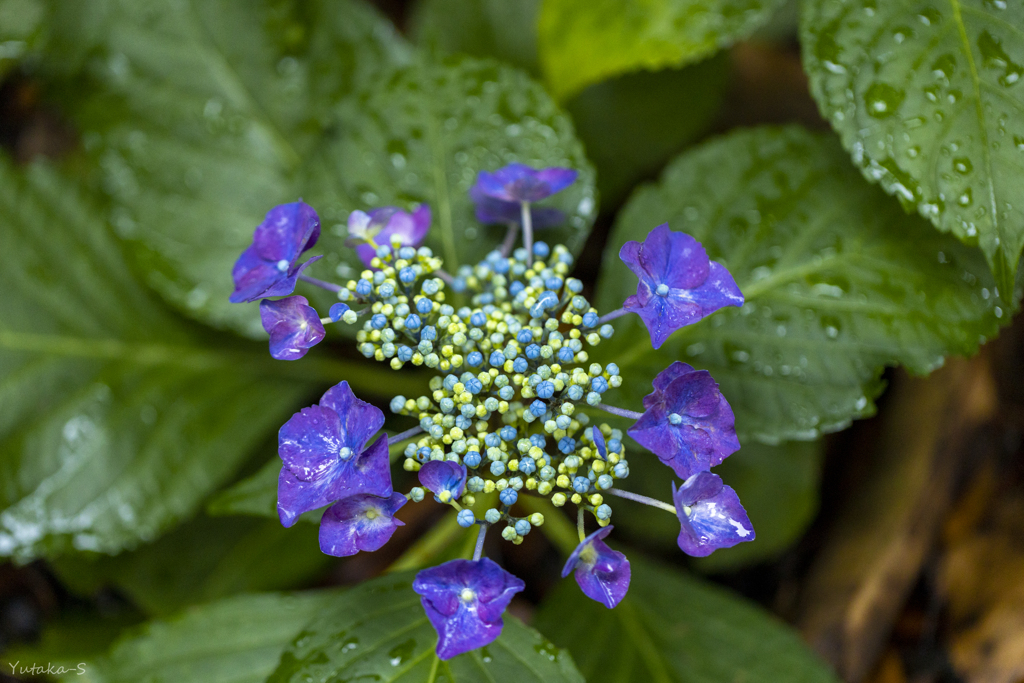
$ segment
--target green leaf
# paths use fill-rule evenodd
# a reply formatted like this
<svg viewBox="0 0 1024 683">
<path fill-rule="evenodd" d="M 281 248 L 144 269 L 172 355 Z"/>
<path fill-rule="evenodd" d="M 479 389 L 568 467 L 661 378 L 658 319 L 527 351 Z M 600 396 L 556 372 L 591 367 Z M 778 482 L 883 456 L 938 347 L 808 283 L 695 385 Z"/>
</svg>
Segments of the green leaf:
<svg viewBox="0 0 1024 683">
<path fill-rule="evenodd" d="M 332 558 L 320 552 L 317 527 L 301 525 L 293 529 L 284 529 L 278 521 L 247 518 L 211 518 L 200 516 L 165 535 L 153 543 L 115 557 L 75 554 L 59 558 L 51 563 L 64 583 L 78 593 L 88 595 L 105 586 L 115 586 L 148 613 L 159 616 L 172 613 L 187 605 L 206 602 L 238 593 L 296 588 L 322 572 Z"/>
<path fill-rule="evenodd" d="M 712 572 L 728 570 L 772 559 L 793 544 L 807 528 L 817 511 L 822 442 L 789 442 L 774 447 L 749 440 L 714 471 L 725 483 L 736 490 L 756 532 L 755 541 L 716 551 L 708 557 L 694 560 L 698 570 Z M 613 524 L 631 539 L 659 548 L 675 548 L 680 525 L 675 516 L 654 508 L 626 500 L 615 499 L 610 501 L 614 510 Z M 670 502 L 670 480 L 673 474 L 651 454 L 631 455 L 630 461 L 639 464 L 623 484 L 625 489 Z"/>
<path fill-rule="evenodd" d="M 989 260 L 1001 292 L 1009 298 L 1024 242 L 1024 87 L 1024 5 L 993 0 L 965 0 L 897 2 L 805 0 L 801 25 L 803 55 L 813 94 L 865 176 L 933 222 L 942 232 L 951 232 L 966 243 L 980 245 Z"/>
<path fill-rule="evenodd" d="M 282 466 L 280 459 L 273 458 L 260 468 L 257 472 L 217 494 L 208 504 L 207 512 L 212 515 L 250 515 L 278 519 L 277 506 L 277 495 L 278 481 Z M 307 514 L 300 517 L 300 520 L 310 520 L 319 522 L 319 516 L 312 518 Z"/>
<path fill-rule="evenodd" d="M 62 680 L 80 683 L 181 683 L 262 683 L 273 671 L 287 645 L 313 616 L 335 604 L 339 594 L 336 590 L 291 595 L 281 594 L 241 595 L 192 609 L 170 620 L 153 622 L 137 632 L 122 638 L 107 655 L 86 664 L 86 675 L 73 674 Z"/>
<path fill-rule="evenodd" d="M 838 683 L 826 666 L 802 643 L 797 633 L 760 609 L 712 585 L 662 565 L 653 564 L 634 553 L 630 555 L 632 575 L 629 592 L 623 602 L 611 610 L 584 596 L 572 578 L 565 579 L 545 600 L 535 618 L 535 626 L 572 652 L 587 683 L 650 681 L 658 683 L 779 683 Z"/>
<path fill-rule="evenodd" d="M 23 175 L 0 158 L 0 249 L 7 261 L 0 275 L 0 424 L 0 554 L 23 561 L 43 554 L 51 556 L 72 548 L 112 553 L 154 537 L 175 521 L 192 513 L 208 493 L 228 480 L 265 434 L 283 421 L 300 396 L 310 391 L 312 383 L 288 378 L 290 373 L 339 374 L 348 366 L 321 362 L 302 368 L 272 361 L 263 350 L 230 350 L 206 341 L 164 310 L 131 277 L 116 244 L 72 186 L 44 166 L 32 167 Z"/>
<path fill-rule="evenodd" d="M 595 214 L 594 172 L 574 135 L 571 121 L 558 109 L 541 87 L 520 71 L 491 62 L 456 56 L 436 63 L 422 60 L 383 76 L 375 86 L 340 104 L 335 138 L 324 144 L 307 168 L 308 186 L 329 232 L 323 241 L 333 247 L 323 267 L 328 270 L 342 253 L 354 264 L 352 253 L 341 248 L 348 213 L 353 209 L 384 205 L 411 206 L 422 201 L 432 206 L 433 224 L 426 243 L 449 264 L 474 264 L 501 243 L 506 226 L 479 226 L 468 193 L 479 170 L 493 170 L 514 160 L 538 167 L 567 166 L 581 171 L 576 183 L 544 202 L 567 213 L 566 225 L 545 230 L 538 236 L 550 243 L 563 243 L 575 252 L 581 248 Z M 336 272 L 354 275 L 358 270 L 338 264 Z"/>
<path fill-rule="evenodd" d="M 409 21 L 411 35 L 417 44 L 442 54 L 460 53 L 476 57 L 491 57 L 521 68 L 533 74 L 538 74 L 540 69 L 537 54 L 536 19 L 541 0 L 518 0 L 511 2 L 504 0 L 422 0 L 415 5 Z"/>
<path fill-rule="evenodd" d="M 539 47 L 541 64 L 547 81 L 556 98 L 564 100 L 588 86 L 614 76 L 633 71 L 679 67 L 696 62 L 744 37 L 770 18 L 773 12 L 785 0 L 649 0 L 627 3 L 610 0 L 543 0 L 539 23 Z"/>
<path fill-rule="evenodd" d="M 504 683 L 583 681 L 568 654 L 555 648 L 542 636 L 506 613 L 502 635 L 490 645 L 443 662 L 434 655 L 437 637 L 424 612 L 419 597 L 411 588 L 412 573 L 383 577 L 348 590 L 331 608 L 319 611 L 282 655 L 279 666 L 267 683 L 279 683 L 318 680 L 375 680 L 396 683 L 447 681 L 451 683 L 474 682 L 483 680 Z"/>
<path fill-rule="evenodd" d="M 15 62 L 28 52 L 39 35 L 45 8 L 40 0 L 0 0 L 0 77 L 2 77 Z"/>
<path fill-rule="evenodd" d="M 934 230 L 921 218 L 905 215 L 897 204 L 859 178 L 839 146 L 826 137 L 794 128 L 761 128 L 738 132 L 703 145 L 673 161 L 658 184 L 639 189 L 620 214 L 610 240 L 598 297 L 601 310 L 616 309 L 636 288 L 637 279 L 616 256 L 623 242 L 642 239 L 661 222 L 701 240 L 711 258 L 724 264 L 734 276 L 748 302 L 741 308 L 726 308 L 674 334 L 659 351 L 653 351 L 638 315 L 624 317 L 611 343 L 600 346 L 601 358 L 617 362 L 627 381 L 611 400 L 625 407 L 638 408 L 654 376 L 677 358 L 710 371 L 733 407 L 741 440 L 754 438 L 771 443 L 786 439 L 806 439 L 847 426 L 853 418 L 869 415 L 882 385 L 880 375 L 884 365 L 903 364 L 913 373 L 928 373 L 951 354 L 970 355 L 1010 317 L 995 295 L 993 281 L 980 252 Z"/>
<path fill-rule="evenodd" d="M 77 48 L 92 54 L 89 87 L 58 89 L 55 93 L 82 130 L 85 145 L 99 164 L 103 186 L 113 200 L 109 218 L 121 237 L 128 239 L 149 283 L 169 301 L 201 321 L 263 337 L 256 304 L 229 304 L 232 264 L 251 240 L 253 230 L 272 206 L 309 194 L 296 181 L 302 161 L 320 141 L 335 100 L 373 80 L 383 64 L 406 60 L 409 51 L 384 19 L 357 0 L 300 4 L 273 0 L 198 2 L 112 0 L 106 3 L 58 3 L 54 24 L 62 54 Z M 79 32 L 80 25 L 95 29 Z"/>
</svg>

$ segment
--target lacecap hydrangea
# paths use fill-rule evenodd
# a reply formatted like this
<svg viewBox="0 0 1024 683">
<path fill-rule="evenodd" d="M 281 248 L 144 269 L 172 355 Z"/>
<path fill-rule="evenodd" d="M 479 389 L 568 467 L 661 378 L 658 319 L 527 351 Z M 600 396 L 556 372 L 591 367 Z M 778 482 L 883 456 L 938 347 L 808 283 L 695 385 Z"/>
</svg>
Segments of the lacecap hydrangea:
<svg viewBox="0 0 1024 683">
<path fill-rule="evenodd" d="M 755 538 L 752 526 L 735 492 L 710 470 L 739 448 L 731 407 L 708 372 L 675 361 L 657 376 L 640 413 L 606 404 L 604 396 L 624 381 L 616 365 L 590 362 L 590 350 L 614 334 L 610 321 L 632 312 L 640 316 L 656 349 L 675 331 L 727 306 L 742 306 L 744 297 L 726 268 L 710 260 L 699 242 L 662 224 L 643 241 L 624 244 L 619 256 L 638 277 L 637 291 L 617 310 L 601 315 L 582 294 L 583 283 L 570 276 L 574 259 L 566 247 L 534 240 L 533 230 L 565 219 L 556 209 L 534 205 L 575 182 L 575 170 L 510 165 L 492 172 L 481 172 L 470 193 L 480 222 L 508 224 L 506 240 L 478 264 L 459 266 L 452 274 L 423 242 L 430 228 L 430 208 L 382 207 L 350 214 L 348 243 L 367 267 L 358 278 L 338 284 L 305 276 L 301 255 L 314 246 L 321 231 L 316 211 L 301 201 L 272 208 L 233 269 L 235 302 L 258 300 L 273 358 L 297 361 L 325 337 L 325 324 L 357 325 L 356 344 L 363 356 L 400 372 L 406 365 L 425 366 L 435 373 L 424 396 L 391 398 L 390 411 L 417 424 L 388 440 L 382 410 L 356 397 L 346 381 L 328 390 L 318 404 L 297 412 L 280 430 L 278 511 L 282 524 L 290 527 L 302 513 L 327 507 L 320 524 L 320 547 L 328 555 L 347 556 L 382 548 L 402 522 L 395 517 L 404 505 L 430 499 L 453 508 L 459 525 L 480 529 L 472 556 L 420 571 L 413 585 L 438 636 L 437 654 L 444 660 L 490 643 L 501 633 L 503 611 L 525 583 L 483 555 L 484 539 L 491 527 L 515 545 L 545 521 L 542 513 L 521 514 L 520 496 L 546 496 L 556 507 L 575 507 L 580 544 L 566 561 L 563 577 L 572 572 L 585 595 L 613 609 L 627 593 L 631 571 L 626 556 L 605 544 L 613 514 L 610 501 L 619 496 L 657 507 L 679 516 L 679 548 L 696 557 Z M 622 432 L 599 422 L 603 412 L 635 421 L 626 433 L 665 464 L 667 503 L 622 488 L 632 466 L 657 466 L 644 454 L 628 459 Z M 403 469 L 417 473 L 419 485 L 404 493 L 393 491 L 388 446 L 404 442 Z M 332 291 L 338 300 L 323 318 L 294 290 L 298 282 Z"/>
</svg>

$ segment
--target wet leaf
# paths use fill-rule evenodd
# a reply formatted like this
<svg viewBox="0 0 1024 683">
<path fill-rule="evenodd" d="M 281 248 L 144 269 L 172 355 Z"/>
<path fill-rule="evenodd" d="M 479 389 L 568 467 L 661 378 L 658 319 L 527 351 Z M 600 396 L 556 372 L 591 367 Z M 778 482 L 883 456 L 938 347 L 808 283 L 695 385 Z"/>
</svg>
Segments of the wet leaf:
<svg viewBox="0 0 1024 683">
<path fill-rule="evenodd" d="M 783 0 L 649 0 L 639 3 L 624 3 L 613 0 L 543 0 L 539 23 L 539 45 L 541 65 L 550 88 L 558 99 L 565 100 L 587 86 L 627 72 L 677 67 L 696 62 L 743 37 L 768 20 Z"/>
<path fill-rule="evenodd" d="M 605 258 L 606 267 L 599 285 L 599 309 L 609 312 L 636 291 L 636 278 L 616 256 L 627 240 L 643 240 L 652 228 L 667 221 L 674 230 L 690 233 L 703 243 L 711 258 L 729 267 L 747 300 L 742 309 L 728 308 L 675 333 L 659 351 L 653 351 L 637 315 L 623 318 L 611 343 L 600 347 L 600 359 L 616 361 L 628 381 L 608 399 L 624 407 L 638 409 L 653 377 L 677 358 L 710 371 L 732 405 L 741 439 L 754 438 L 770 443 L 785 439 L 806 439 L 841 428 L 875 410 L 872 401 L 882 389 L 880 374 L 885 365 L 902 364 L 915 373 L 926 373 L 942 364 L 945 355 L 970 355 L 1010 317 L 994 292 L 994 283 L 979 251 L 938 233 L 919 217 L 905 215 L 896 203 L 860 179 L 839 146 L 827 138 L 795 127 L 745 130 L 705 144 L 673 161 L 657 185 L 640 188 L 619 215 Z"/>
<path fill-rule="evenodd" d="M 537 627 L 571 652 L 588 683 L 655 681 L 659 683 L 731 683 L 738 680 L 747 683 L 836 683 L 834 675 L 800 640 L 796 633 L 761 609 L 714 586 L 663 565 L 654 564 L 635 553 L 629 553 L 632 573 L 629 592 L 623 602 L 611 610 L 583 595 L 572 578 L 564 579 L 543 603 L 534 621 Z"/>
<path fill-rule="evenodd" d="M 17 60 L 27 53 L 39 35 L 45 8 L 40 0 L 0 0 L 0 76 L 4 75 Z"/>
<path fill-rule="evenodd" d="M 479 170 L 492 170 L 516 160 L 536 167 L 567 166 L 581 171 L 576 183 L 542 203 L 561 209 L 566 215 L 565 226 L 543 230 L 539 237 L 552 244 L 561 242 L 574 251 L 580 250 L 596 213 L 593 171 L 575 137 L 571 122 L 555 105 L 541 87 L 519 71 L 493 62 L 455 56 L 438 63 L 423 61 L 387 74 L 376 86 L 340 104 L 336 137 L 323 145 L 306 169 L 309 188 L 329 234 L 324 244 L 341 246 L 348 214 L 353 209 L 392 204 L 408 208 L 423 202 L 432 207 L 433 223 L 426 242 L 449 264 L 474 264 L 501 243 L 506 226 L 479 226 L 468 193 Z M 355 268 L 339 265 L 336 272 L 351 277 L 364 267 L 360 264 Z M 340 248 L 331 252 L 322 268 L 329 268 Z"/>
<path fill-rule="evenodd" d="M 506 613 L 502 635 L 492 644 L 445 661 L 438 660 L 435 654 L 437 637 L 424 612 L 419 597 L 411 588 L 413 572 L 383 577 L 348 590 L 327 609 L 321 610 L 296 637 L 281 657 L 280 665 L 267 683 L 318 680 L 386 680 L 395 683 L 428 682 L 469 683 L 483 680 L 504 683 L 536 682 L 541 683 L 583 682 L 570 656 L 552 645 L 540 634 Z"/>
<path fill-rule="evenodd" d="M 1024 6 L 1001 0 L 971 0 L 895 2 L 805 0 L 801 28 L 804 60 L 814 95 L 864 174 L 945 231 L 969 243 L 982 246 L 1001 290 L 1009 296 L 1024 242 L 1024 93 L 1024 33 Z"/>
</svg>

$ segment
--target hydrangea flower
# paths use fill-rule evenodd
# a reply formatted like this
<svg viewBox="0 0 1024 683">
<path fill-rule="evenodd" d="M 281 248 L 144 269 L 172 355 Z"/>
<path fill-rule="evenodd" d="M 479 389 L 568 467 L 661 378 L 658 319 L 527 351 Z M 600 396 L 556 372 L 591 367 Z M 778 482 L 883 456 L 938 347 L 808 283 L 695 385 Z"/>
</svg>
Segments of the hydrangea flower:
<svg viewBox="0 0 1024 683">
<path fill-rule="evenodd" d="M 652 230 L 642 244 L 634 241 L 625 243 L 618 254 L 639 279 L 637 293 L 626 298 L 623 310 L 638 313 L 648 329 L 653 347 L 658 349 L 674 331 L 698 321 L 724 306 L 742 306 L 744 298 L 731 275 L 722 264 L 710 261 L 702 245 L 688 234 L 671 231 L 666 223 Z"/>
<path fill-rule="evenodd" d="M 562 571 L 562 579 L 575 569 L 576 581 L 585 595 L 609 608 L 614 608 L 625 596 L 629 586 L 631 573 L 628 560 L 623 553 L 612 550 L 603 540 L 614 528 L 609 525 L 598 530 L 586 537 L 577 547 L 569 557 Z"/>
<path fill-rule="evenodd" d="M 351 556 L 360 551 L 375 551 L 382 547 L 391 537 L 397 527 L 405 524 L 393 516 L 407 501 L 405 495 L 395 492 L 389 498 L 366 494 L 358 494 L 341 499 L 327 510 L 321 520 L 319 535 L 320 548 L 323 553 L 334 556 Z"/>
<path fill-rule="evenodd" d="M 282 524 L 287 527 L 292 526 L 300 514 L 335 502 L 351 495 L 365 493 L 388 498 L 392 493 L 387 436 L 383 435 L 369 447 L 365 447 L 370 437 L 384 425 L 384 415 L 378 408 L 355 397 L 347 382 L 343 381 L 326 392 L 318 404 L 304 409 L 292 416 L 279 432 L 279 454 L 284 463 L 279 479 L 278 510 Z"/>
<path fill-rule="evenodd" d="M 230 298 L 231 303 L 251 302 L 266 297 L 290 295 L 294 290 L 296 281 L 304 269 L 321 257 L 316 256 L 301 264 L 296 263 L 301 254 L 314 246 L 320 236 L 320 221 L 315 211 L 302 201 L 276 206 L 267 213 L 265 219 L 254 231 L 253 242 L 238 258 L 232 271 L 235 289 Z"/>
<path fill-rule="evenodd" d="M 385 207 L 374 209 L 368 212 L 354 211 L 350 214 L 348 221 L 348 232 L 350 237 L 356 240 L 355 251 L 362 262 L 369 268 L 377 250 L 364 240 L 371 240 L 378 246 L 391 246 L 392 240 L 397 237 L 402 246 L 419 246 L 424 240 L 429 230 L 431 219 L 430 207 L 421 203 L 411 214 L 395 207 Z"/>
<path fill-rule="evenodd" d="M 742 506 L 736 493 L 731 487 L 725 486 L 718 475 L 706 471 L 697 473 L 688 479 L 677 490 L 674 481 L 672 487 L 673 498 L 681 526 L 678 542 L 679 547 L 688 555 L 700 557 L 707 556 L 717 549 L 731 547 L 739 543 L 755 540 L 755 534 L 746 512 Z"/>
<path fill-rule="evenodd" d="M 520 223 L 522 219 L 522 212 L 520 202 L 506 201 L 486 195 L 477 183 L 470 190 L 470 198 L 474 202 L 476 218 L 483 224 L 497 224 Z M 565 219 L 564 213 L 558 209 L 547 207 L 530 207 L 532 222 L 534 229 L 551 227 L 563 223 Z"/>
<path fill-rule="evenodd" d="M 263 327 L 270 336 L 270 353 L 273 358 L 280 360 L 296 360 L 302 358 L 310 348 L 314 346 L 324 338 L 325 331 L 317 311 L 308 305 L 308 300 L 302 296 L 297 295 L 278 300 L 263 299 L 260 303 L 260 314 Z"/>
<path fill-rule="evenodd" d="M 519 163 L 511 163 L 493 172 L 479 171 L 476 183 L 471 191 L 471 198 L 486 197 L 515 204 L 518 208 L 519 203 L 540 201 L 568 187 L 576 180 L 578 173 L 573 169 L 553 167 L 538 170 Z"/>
<path fill-rule="evenodd" d="M 420 483 L 435 494 L 435 499 L 439 502 L 447 503 L 460 497 L 464 491 L 467 475 L 467 469 L 465 465 L 446 461 L 430 461 L 423 465 L 418 474 Z"/>
<path fill-rule="evenodd" d="M 524 582 L 485 557 L 477 560 L 454 560 L 420 571 L 413 582 L 413 589 L 421 596 L 421 602 L 431 623 L 438 634 L 437 655 L 444 660 L 489 644 L 499 636 L 503 627 L 502 615 L 514 595 L 525 588 Z"/>
<path fill-rule="evenodd" d="M 686 363 L 676 361 L 653 380 L 654 391 L 642 400 L 646 411 L 628 432 L 637 442 L 655 454 L 682 479 L 717 465 L 740 448 L 734 425 L 734 416 L 730 406 L 710 374 L 704 370 L 698 371 Z"/>
</svg>

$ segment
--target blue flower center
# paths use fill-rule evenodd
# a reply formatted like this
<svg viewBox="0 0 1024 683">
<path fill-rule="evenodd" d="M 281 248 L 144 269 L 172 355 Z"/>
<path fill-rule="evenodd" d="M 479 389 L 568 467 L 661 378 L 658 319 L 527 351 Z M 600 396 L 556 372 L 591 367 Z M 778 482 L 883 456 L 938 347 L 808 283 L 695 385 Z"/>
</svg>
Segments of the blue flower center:
<svg viewBox="0 0 1024 683">
<path fill-rule="evenodd" d="M 352 449 L 346 447 L 342 447 L 339 452 L 339 458 L 342 460 L 347 460 L 352 457 L 353 453 Z"/>
<path fill-rule="evenodd" d="M 477 594 L 472 589 L 467 587 L 462 590 L 459 595 L 460 600 L 466 603 L 469 603 L 475 600 Z"/>
<path fill-rule="evenodd" d="M 665 284 L 659 284 L 655 291 L 657 295 L 662 297 L 666 296 L 669 292 L 669 287 Z"/>
<path fill-rule="evenodd" d="M 285 272 L 288 270 L 289 264 L 288 260 L 284 259 L 278 261 L 276 265 L 277 269 L 281 272 Z"/>
<path fill-rule="evenodd" d="M 680 425 L 683 421 L 682 416 L 677 413 L 672 413 L 668 415 L 668 420 L 670 424 L 675 425 Z"/>
</svg>

